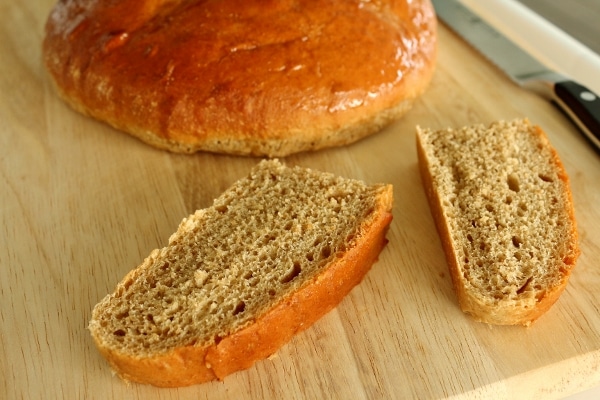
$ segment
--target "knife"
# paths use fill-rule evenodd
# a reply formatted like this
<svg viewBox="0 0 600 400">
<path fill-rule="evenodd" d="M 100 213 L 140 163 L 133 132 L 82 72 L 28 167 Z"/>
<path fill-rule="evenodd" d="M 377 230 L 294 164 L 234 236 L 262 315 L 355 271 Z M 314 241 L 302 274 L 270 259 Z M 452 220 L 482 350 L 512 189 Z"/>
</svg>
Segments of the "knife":
<svg viewBox="0 0 600 400">
<path fill-rule="evenodd" d="M 580 129 L 595 147 L 600 151 L 600 97 L 591 90 L 569 78 L 545 66 L 466 7 L 457 0 L 432 0 L 437 16 L 451 29 L 458 34 L 508 75 L 511 79 L 524 88 L 534 91 L 557 104 L 571 119 Z"/>
</svg>

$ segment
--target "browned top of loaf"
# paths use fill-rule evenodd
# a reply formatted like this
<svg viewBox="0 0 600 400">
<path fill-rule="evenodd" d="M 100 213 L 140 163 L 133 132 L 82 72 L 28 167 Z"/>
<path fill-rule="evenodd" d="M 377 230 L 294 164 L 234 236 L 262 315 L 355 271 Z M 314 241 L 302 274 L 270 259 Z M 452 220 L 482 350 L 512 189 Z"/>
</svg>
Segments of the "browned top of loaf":
<svg viewBox="0 0 600 400">
<path fill-rule="evenodd" d="M 375 130 L 406 110 L 410 101 L 424 90 L 432 75 L 435 58 L 435 16 L 429 0 L 364 2 L 360 1 L 264 1 L 250 0 L 208 1 L 156 0 L 90 1 L 58 1 L 48 18 L 44 46 L 45 63 L 60 93 L 74 108 L 129 132 L 158 147 L 184 152 L 203 150 L 242 154 L 281 156 L 294 152 L 347 143 Z"/>
</svg>

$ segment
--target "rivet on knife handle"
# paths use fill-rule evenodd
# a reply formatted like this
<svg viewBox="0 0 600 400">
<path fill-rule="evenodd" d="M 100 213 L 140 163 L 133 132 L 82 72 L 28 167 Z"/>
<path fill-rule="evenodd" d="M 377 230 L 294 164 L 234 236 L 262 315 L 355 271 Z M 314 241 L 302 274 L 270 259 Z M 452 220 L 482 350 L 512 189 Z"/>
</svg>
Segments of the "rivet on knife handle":
<svg viewBox="0 0 600 400">
<path fill-rule="evenodd" d="M 600 148 L 600 97 L 587 88 L 573 81 L 567 81 L 557 82 L 554 86 L 555 100 L 557 103 L 578 126 L 582 130 L 589 140 L 593 142 L 597 148 Z"/>
</svg>

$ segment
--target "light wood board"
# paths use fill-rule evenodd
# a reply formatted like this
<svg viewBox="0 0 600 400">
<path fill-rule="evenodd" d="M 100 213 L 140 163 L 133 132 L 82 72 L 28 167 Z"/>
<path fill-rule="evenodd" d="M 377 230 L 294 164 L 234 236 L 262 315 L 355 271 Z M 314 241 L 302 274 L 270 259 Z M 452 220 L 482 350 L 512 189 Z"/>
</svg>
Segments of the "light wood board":
<svg viewBox="0 0 600 400">
<path fill-rule="evenodd" d="M 95 348 L 86 328 L 92 307 L 153 249 L 162 246 L 183 217 L 207 205 L 233 182 L 246 174 L 259 159 L 206 154 L 176 155 L 154 149 L 125 134 L 73 112 L 55 96 L 42 64 L 40 47 L 45 19 L 54 1 L 47 0 L 0 1 L 0 244 L 0 398 L 138 399 L 345 398 L 359 399 L 420 398 L 558 398 L 600 384 L 600 157 L 555 106 L 515 86 L 479 55 L 440 25 L 438 70 L 428 91 L 405 118 L 373 136 L 348 147 L 291 156 L 283 161 L 368 181 L 394 184 L 395 203 L 388 245 L 368 276 L 338 307 L 280 350 L 276 356 L 218 382 L 174 390 L 124 383 L 114 376 Z M 493 327 L 473 321 L 458 309 L 442 251 L 418 173 L 415 145 L 415 126 L 442 128 L 525 116 L 545 129 L 570 174 L 582 253 L 567 289 L 556 305 L 532 327 Z"/>
</svg>

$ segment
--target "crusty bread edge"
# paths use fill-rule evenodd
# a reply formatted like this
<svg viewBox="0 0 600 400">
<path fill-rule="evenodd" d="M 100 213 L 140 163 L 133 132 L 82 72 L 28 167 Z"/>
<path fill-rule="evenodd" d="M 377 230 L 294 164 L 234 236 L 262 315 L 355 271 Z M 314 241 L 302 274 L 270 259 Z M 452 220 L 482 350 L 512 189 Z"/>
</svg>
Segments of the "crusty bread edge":
<svg viewBox="0 0 600 400">
<path fill-rule="evenodd" d="M 273 138 L 251 135 L 234 139 L 235 134 L 226 132 L 214 132 L 214 138 L 209 135 L 200 135 L 196 137 L 194 131 L 171 131 L 167 134 L 163 132 L 159 133 L 140 124 L 121 121 L 109 113 L 91 109 L 81 100 L 58 85 L 53 76 L 52 84 L 59 98 L 73 110 L 100 123 L 127 134 L 154 148 L 180 154 L 191 154 L 199 152 L 254 157 L 267 157 L 271 158 L 284 157 L 297 153 L 310 152 L 349 145 L 359 141 L 380 131 L 402 117 L 412 109 L 415 100 L 426 91 L 434 71 L 433 67 L 423 75 L 424 83 L 420 85 L 412 96 L 398 101 L 397 103 L 371 114 L 366 113 L 343 125 L 336 125 L 332 122 L 321 129 L 314 129 L 308 126 L 288 131 L 283 131 L 273 134 Z"/>
<path fill-rule="evenodd" d="M 545 133 L 539 126 L 533 126 L 534 133 L 547 142 L 552 155 L 552 161 L 559 171 L 558 176 L 564 182 L 566 189 L 567 212 L 572 223 L 571 240 L 569 247 L 571 251 L 571 258 L 563 261 L 572 267 L 567 270 L 563 270 L 563 277 L 560 284 L 546 291 L 543 297 L 539 298 L 535 307 L 528 309 L 515 308 L 512 304 L 500 305 L 493 309 L 469 292 L 462 278 L 463 274 L 444 214 L 443 208 L 439 194 L 435 188 L 429 165 L 421 139 L 422 128 L 417 127 L 417 153 L 419 170 L 431 213 L 444 251 L 454 290 L 461 310 L 470 315 L 477 321 L 497 325 L 520 325 L 529 326 L 550 309 L 566 288 L 570 274 L 580 253 L 572 196 L 570 189 L 568 176 L 556 150 L 550 145 Z M 525 118 L 524 123 L 530 124 Z"/>
<path fill-rule="evenodd" d="M 378 259 L 379 254 L 387 243 L 386 234 L 392 219 L 393 189 L 391 185 L 384 185 L 378 197 L 373 218 L 369 220 L 359 229 L 360 235 L 355 245 L 325 269 L 309 283 L 283 300 L 264 315 L 258 318 L 254 323 L 208 347 L 194 346 L 181 347 L 164 354 L 149 358 L 136 357 L 114 351 L 107 347 L 95 333 L 93 317 L 90 327 L 93 339 L 100 352 L 107 360 L 116 374 L 127 381 L 149 384 L 160 387 L 176 387 L 187 386 L 217 379 L 221 380 L 231 373 L 251 367 L 255 362 L 266 358 L 274 353 L 296 334 L 306 329 L 341 302 L 344 297 L 362 280 L 371 267 Z M 131 271 L 119 285 L 125 285 L 139 274 L 144 267 L 152 264 L 154 258 L 158 256 L 160 250 L 155 250 L 138 268 Z"/>
</svg>

